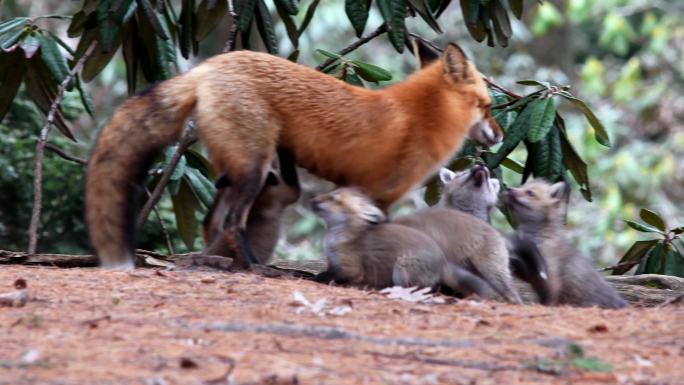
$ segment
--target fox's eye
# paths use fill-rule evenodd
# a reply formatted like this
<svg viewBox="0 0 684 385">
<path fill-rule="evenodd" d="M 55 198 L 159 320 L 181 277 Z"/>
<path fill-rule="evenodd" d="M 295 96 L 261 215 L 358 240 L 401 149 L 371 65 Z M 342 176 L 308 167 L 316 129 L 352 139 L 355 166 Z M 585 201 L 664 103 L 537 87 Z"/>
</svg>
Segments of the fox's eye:
<svg viewBox="0 0 684 385">
<path fill-rule="evenodd" d="M 527 196 L 532 197 L 536 197 L 536 195 L 533 191 L 529 190 L 527 190 L 526 193 Z"/>
</svg>

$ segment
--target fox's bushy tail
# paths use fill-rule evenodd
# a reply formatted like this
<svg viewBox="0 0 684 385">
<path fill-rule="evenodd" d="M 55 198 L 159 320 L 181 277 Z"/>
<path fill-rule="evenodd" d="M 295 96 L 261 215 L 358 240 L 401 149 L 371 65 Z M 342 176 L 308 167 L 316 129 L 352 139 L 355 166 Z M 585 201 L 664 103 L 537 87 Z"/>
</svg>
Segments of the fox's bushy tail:
<svg viewBox="0 0 684 385">
<path fill-rule="evenodd" d="M 86 217 L 90 239 L 103 267 L 133 268 L 135 228 L 139 194 L 149 167 L 161 150 L 179 139 L 184 123 L 194 107 L 197 99 L 196 92 L 197 84 L 190 71 L 158 84 L 150 89 L 128 99 L 115 112 L 112 118 L 102 130 L 92 151 L 88 164 L 86 183 Z"/>
</svg>

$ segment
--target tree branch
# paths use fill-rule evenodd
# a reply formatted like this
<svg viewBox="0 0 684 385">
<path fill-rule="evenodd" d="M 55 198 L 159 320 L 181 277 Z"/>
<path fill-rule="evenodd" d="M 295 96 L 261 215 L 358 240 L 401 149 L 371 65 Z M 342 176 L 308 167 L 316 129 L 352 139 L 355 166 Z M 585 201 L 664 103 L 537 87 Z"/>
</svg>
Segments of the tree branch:
<svg viewBox="0 0 684 385">
<path fill-rule="evenodd" d="M 361 38 L 339 51 L 338 54 L 342 56 L 357 49 L 358 48 L 378 36 L 388 31 L 387 23 L 383 23 L 374 31 L 368 35 Z M 315 68 L 315 69 L 319 71 L 323 71 L 332 64 L 338 59 L 329 58 L 324 62 Z"/>
<path fill-rule="evenodd" d="M 157 207 L 154 204 L 153 210 L 158 221 L 161 229 L 164 235 L 167 245 L 168 250 L 171 256 L 175 256 L 175 252 L 167 229 L 164 223 Z M 148 188 L 145 188 L 145 191 L 148 196 L 148 199 L 151 199 L 152 194 L 150 192 Z"/>
<path fill-rule="evenodd" d="M 60 157 L 66 160 L 74 162 L 81 165 L 87 165 L 87 161 L 78 157 L 68 154 L 62 150 L 62 149 L 50 143 L 46 143 L 45 148 L 51 151 Z"/>
<path fill-rule="evenodd" d="M 239 15 L 236 13 L 234 5 L 233 0 L 228 0 L 228 13 L 230 14 L 232 21 L 231 19 L 232 24 L 229 32 L 229 36 L 225 46 L 223 50 L 224 53 L 232 51 L 235 49 L 239 20 Z"/>
<path fill-rule="evenodd" d="M 167 185 L 170 179 L 170 177 L 179 162 L 181 157 L 188 147 L 197 141 L 197 137 L 195 132 L 193 123 L 189 122 L 186 126 L 175 152 L 169 164 L 162 174 L 161 178 L 139 215 L 136 227 L 137 229 L 141 228 L 149 214 L 160 199 L 164 189 Z"/>
<path fill-rule="evenodd" d="M 33 187 L 34 193 L 33 206 L 29 231 L 29 241 L 28 250 L 29 254 L 34 254 L 36 250 L 38 236 L 37 232 L 39 223 L 42 206 L 42 164 L 47 137 L 54 121 L 55 115 L 63 97 L 67 86 L 77 75 L 83 66 L 85 61 L 90 55 L 98 44 L 97 40 L 94 40 L 59 86 L 56 96 L 52 103 L 44 125 L 41 130 L 39 139 L 36 145 L 36 149 L 34 165 L 34 180 Z"/>
</svg>

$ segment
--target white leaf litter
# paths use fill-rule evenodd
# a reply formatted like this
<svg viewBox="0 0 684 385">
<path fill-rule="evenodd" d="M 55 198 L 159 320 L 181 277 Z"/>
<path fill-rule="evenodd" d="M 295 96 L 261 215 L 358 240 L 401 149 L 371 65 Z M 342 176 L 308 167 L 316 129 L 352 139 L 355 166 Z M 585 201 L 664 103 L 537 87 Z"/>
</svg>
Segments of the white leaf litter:
<svg viewBox="0 0 684 385">
<path fill-rule="evenodd" d="M 392 287 L 386 288 L 380 291 L 380 293 L 384 294 L 389 298 L 415 303 L 428 303 L 441 304 L 445 303 L 444 298 L 436 297 L 430 293 L 431 288 L 427 287 L 423 288 L 413 287 L 407 287 L 394 286 Z"/>
<path fill-rule="evenodd" d="M 293 297 L 294 301 L 301 305 L 296 310 L 296 314 L 301 314 L 307 311 L 309 311 L 319 316 L 332 315 L 341 316 L 351 312 L 352 308 L 349 306 L 343 306 L 329 307 L 326 299 L 318 299 L 315 303 L 311 303 L 300 291 L 293 291 Z"/>
</svg>

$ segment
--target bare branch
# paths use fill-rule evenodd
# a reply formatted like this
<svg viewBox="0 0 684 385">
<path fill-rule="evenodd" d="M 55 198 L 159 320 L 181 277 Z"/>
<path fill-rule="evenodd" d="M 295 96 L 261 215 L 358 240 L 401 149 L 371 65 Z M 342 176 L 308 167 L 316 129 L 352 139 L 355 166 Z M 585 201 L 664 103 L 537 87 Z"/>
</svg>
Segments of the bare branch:
<svg viewBox="0 0 684 385">
<path fill-rule="evenodd" d="M 160 179 L 151 195 L 141 211 L 135 228 L 140 229 L 144 223 L 149 214 L 160 199 L 164 189 L 169 182 L 171 175 L 177 166 L 183 154 L 187 149 L 191 145 L 197 141 L 197 137 L 192 122 L 188 122 L 185 128 L 175 152 L 168 166 L 164 171 Z"/>
<path fill-rule="evenodd" d="M 87 165 L 87 161 L 78 157 L 68 154 L 63 150 L 57 146 L 50 143 L 46 143 L 45 148 L 51 151 L 59 156 L 64 159 L 67 160 L 74 162 L 81 165 Z"/>
<path fill-rule="evenodd" d="M 228 0 L 228 12 L 231 17 L 231 27 L 229 32 L 229 36 L 225 46 L 223 50 L 224 53 L 232 51 L 235 49 L 238 27 L 239 21 L 238 23 L 239 15 L 236 13 L 234 5 L 233 0 Z"/>
<path fill-rule="evenodd" d="M 175 252 L 167 229 L 161 217 L 160 213 L 158 209 L 155 204 L 155 206 L 153 206 L 153 210 L 158 221 L 161 229 L 165 237 L 166 242 L 168 250 L 171 256 L 175 256 Z M 147 195 L 149 200 L 152 195 L 147 187 L 145 190 Z"/>
<path fill-rule="evenodd" d="M 355 50 L 361 46 L 367 43 L 376 37 L 388 31 L 387 23 L 383 23 L 374 31 L 368 35 L 363 37 L 344 48 L 337 53 L 340 55 L 344 55 Z M 338 59 L 334 59 L 330 58 L 315 68 L 317 71 L 323 71 Z"/>
<path fill-rule="evenodd" d="M 63 97 L 67 86 L 77 75 L 83 66 L 85 61 L 90 55 L 98 44 L 97 40 L 94 40 L 59 86 L 56 96 L 52 103 L 44 125 L 41 130 L 39 139 L 36 145 L 36 149 L 34 167 L 34 196 L 31 220 L 29 228 L 29 241 L 28 250 L 29 254 L 35 254 L 38 236 L 37 232 L 40 219 L 40 215 L 42 207 L 42 163 L 44 156 L 44 151 L 49 131 L 53 124 L 55 115 Z"/>
</svg>

